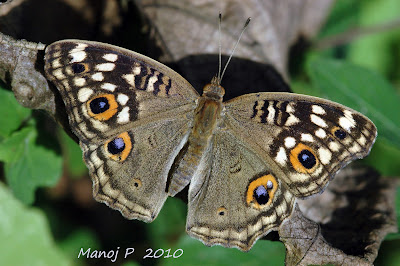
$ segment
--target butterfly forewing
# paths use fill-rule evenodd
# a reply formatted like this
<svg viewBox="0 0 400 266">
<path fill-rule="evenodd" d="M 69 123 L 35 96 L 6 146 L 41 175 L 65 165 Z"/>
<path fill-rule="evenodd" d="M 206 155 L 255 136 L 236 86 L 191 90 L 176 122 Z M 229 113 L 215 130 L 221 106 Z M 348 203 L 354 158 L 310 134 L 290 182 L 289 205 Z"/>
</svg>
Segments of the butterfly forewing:
<svg viewBox="0 0 400 266">
<path fill-rule="evenodd" d="M 115 46 L 94 42 L 74 40 L 66 40 L 54 43 L 47 47 L 45 55 L 45 71 L 48 78 L 53 81 L 60 93 L 64 102 L 72 131 L 78 136 L 83 152 L 83 156 L 93 181 L 93 194 L 97 200 L 107 203 L 110 207 L 120 210 L 125 217 L 138 219 L 148 222 L 154 220 L 167 197 L 166 188 L 167 176 L 175 157 L 184 144 L 191 129 L 195 104 L 198 94 L 188 82 L 171 69 L 147 57 Z"/>
<path fill-rule="evenodd" d="M 375 140 L 377 133 L 375 126 L 368 118 L 358 112 L 336 103 L 310 96 L 281 93 L 258 93 L 241 96 L 230 101 L 226 105 L 226 118 L 237 135 L 242 137 L 249 146 L 264 159 L 276 174 L 297 197 L 306 197 L 322 191 L 337 171 L 353 160 L 365 157 L 369 152 Z"/>
<path fill-rule="evenodd" d="M 167 67 L 147 57 L 119 47 L 94 42 L 73 40 L 66 40 L 54 43 L 47 47 L 45 57 L 45 69 L 47 77 L 55 84 L 62 96 L 69 118 L 71 127 L 82 141 L 98 142 L 105 138 L 118 134 L 120 130 L 132 128 L 136 124 L 147 120 L 163 119 L 168 116 L 171 110 L 178 109 L 174 113 L 180 112 L 179 107 L 190 104 L 189 109 L 195 107 L 194 101 L 199 96 L 189 83 L 175 72 Z M 182 113 L 187 111 L 184 106 Z"/>
</svg>

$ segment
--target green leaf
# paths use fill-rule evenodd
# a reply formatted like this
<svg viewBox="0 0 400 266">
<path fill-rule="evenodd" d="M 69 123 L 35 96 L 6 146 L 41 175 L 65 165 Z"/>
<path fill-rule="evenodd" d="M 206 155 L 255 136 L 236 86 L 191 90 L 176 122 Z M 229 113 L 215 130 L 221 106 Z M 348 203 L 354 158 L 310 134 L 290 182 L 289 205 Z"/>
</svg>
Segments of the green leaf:
<svg viewBox="0 0 400 266">
<path fill-rule="evenodd" d="M 350 28 L 358 23 L 361 4 L 359 0 L 345 0 L 343 1 L 336 1 L 324 26 L 321 31 L 318 35 L 319 38 L 325 37 L 337 34 L 344 32 Z"/>
<path fill-rule="evenodd" d="M 200 265 L 262 265 L 266 266 L 271 265 L 284 265 L 285 253 L 285 248 L 282 242 L 274 242 L 266 240 L 259 240 L 249 252 L 243 252 L 236 249 L 226 248 L 219 246 L 208 247 L 199 241 L 189 237 L 190 236 L 184 235 L 174 249 L 169 253 L 173 254 L 178 249 L 183 249 L 183 255 L 176 259 L 172 258 L 163 259 L 163 265 L 193 265 L 191 266 Z"/>
<path fill-rule="evenodd" d="M 80 264 L 84 265 L 85 258 L 77 258 L 78 253 L 82 247 L 87 248 L 91 248 L 92 250 L 96 250 L 100 249 L 100 245 L 95 233 L 88 229 L 82 228 L 76 230 L 70 234 L 69 234 L 67 238 L 59 242 L 59 246 L 68 257 L 69 258 L 73 258 L 74 265 L 80 265 Z"/>
<path fill-rule="evenodd" d="M 379 33 L 367 35 L 352 42 L 349 47 L 348 54 L 348 59 L 357 64 L 368 67 L 383 74 L 389 74 L 391 66 L 396 66 L 398 58 L 394 57 L 394 45 L 400 37 L 400 32 L 398 28 L 387 31 L 383 31 Z M 376 0 L 374 1 L 361 1 L 360 10 L 360 17 L 359 21 L 360 27 L 370 27 L 398 19 L 400 8 L 400 1 L 396 0 Z"/>
<path fill-rule="evenodd" d="M 323 95 L 318 95 L 332 100 L 348 106 L 365 114 L 374 122 L 378 129 L 379 136 L 388 140 L 390 144 L 400 148 L 400 97 L 395 91 L 391 84 L 378 74 L 365 68 L 349 63 L 343 61 L 323 58 L 317 58 L 309 61 L 307 65 L 307 71 L 314 86 L 321 90 Z"/>
<path fill-rule="evenodd" d="M 379 265 L 390 266 L 395 266 L 399 265 L 400 259 L 400 251 L 399 253 L 400 240 L 392 240 L 390 241 L 384 241 L 381 246 L 377 259 L 374 261 L 374 265 L 381 266 Z"/>
<path fill-rule="evenodd" d="M 171 247 L 171 243 L 174 244 L 179 237 L 186 234 L 185 229 L 187 206 L 182 200 L 170 197 L 168 198 L 156 219 L 151 223 L 146 225 L 149 237 L 152 241 L 154 248 L 163 248 L 167 249 Z"/>
<path fill-rule="evenodd" d="M 1 252 L 0 261 L 0 265 L 69 265 L 71 264 L 57 247 L 52 239 L 48 224 L 43 213 L 34 208 L 29 208 L 23 205 L 17 200 L 13 196 L 3 183 L 0 183 L 0 240 L 0 248 Z"/>
<path fill-rule="evenodd" d="M 52 150 L 47 149 L 43 146 L 36 144 L 37 134 L 36 130 L 32 127 L 23 130 L 29 130 L 24 139 L 14 148 L 22 154 L 17 159 L 7 163 L 5 165 L 6 180 L 13 191 L 15 196 L 25 203 L 30 205 L 34 200 L 34 193 L 37 188 L 43 186 L 54 186 L 57 182 L 61 175 L 62 165 L 62 158 Z"/>
<path fill-rule="evenodd" d="M 88 170 L 82 159 L 82 151 L 80 147 L 71 137 L 66 134 L 64 130 L 60 130 L 60 138 L 62 147 L 62 151 L 67 163 L 68 172 L 70 175 L 70 177 L 77 178 L 79 178 L 84 175 L 87 174 Z"/>
<path fill-rule="evenodd" d="M 372 150 L 368 157 L 364 158 L 362 161 L 372 166 L 382 174 L 386 176 L 398 176 L 400 173 L 400 149 L 398 149 L 386 140 L 381 138 L 379 138 L 374 145 Z"/>
<path fill-rule="evenodd" d="M 0 161 L 3 161 L 8 163 L 13 162 L 17 160 L 23 155 L 24 147 L 22 144 L 27 139 L 29 134 L 30 134 L 33 129 L 32 127 L 26 127 L 28 128 L 23 128 L 22 130 L 12 133 L 11 136 L 5 139 L 1 142 L 0 143 Z"/>
<path fill-rule="evenodd" d="M 19 127 L 24 120 L 31 114 L 31 110 L 23 107 L 17 102 L 12 92 L 4 90 L 5 89 L 0 89 L 0 131 L 0 139 L 8 136 Z"/>
</svg>

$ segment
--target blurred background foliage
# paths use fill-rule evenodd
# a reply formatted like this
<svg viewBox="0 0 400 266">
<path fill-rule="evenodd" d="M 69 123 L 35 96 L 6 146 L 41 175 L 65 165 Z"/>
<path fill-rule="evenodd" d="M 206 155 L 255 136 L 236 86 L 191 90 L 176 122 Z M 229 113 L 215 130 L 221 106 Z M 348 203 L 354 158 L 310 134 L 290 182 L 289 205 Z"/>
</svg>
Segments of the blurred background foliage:
<svg viewBox="0 0 400 266">
<path fill-rule="evenodd" d="M 91 193 L 91 182 L 82 159 L 82 154 L 78 144 L 54 124 L 49 124 L 46 114 L 22 108 L 15 100 L 12 93 L 3 88 L 0 92 L 0 166 L 1 170 L 0 195 L 0 265 L 62 265 L 113 264 L 110 259 L 77 259 L 80 249 L 116 250 L 120 246 L 120 255 L 116 263 L 120 265 L 283 265 L 286 251 L 282 242 L 258 241 L 249 253 L 219 247 L 206 247 L 202 243 L 187 236 L 185 232 L 186 204 L 179 199 L 169 198 L 156 220 L 150 224 L 126 220 L 119 213 L 93 201 Z M 369 157 L 362 161 L 371 165 L 384 175 L 396 178 L 400 175 L 400 41 L 400 0 L 339 0 L 335 4 L 329 17 L 317 38 L 305 46 L 300 41 L 290 54 L 291 86 L 293 91 L 332 99 L 361 111 L 367 110 L 367 115 L 377 124 L 379 137 Z M 400 234 L 390 234 L 383 243 L 375 265 L 400 265 Z M 170 250 L 170 254 L 181 248 L 185 253 L 179 258 L 143 259 L 148 248 Z M 136 251 L 124 260 L 123 251 L 131 246 Z M 396 209 L 400 212 L 400 197 L 398 192 Z"/>
</svg>

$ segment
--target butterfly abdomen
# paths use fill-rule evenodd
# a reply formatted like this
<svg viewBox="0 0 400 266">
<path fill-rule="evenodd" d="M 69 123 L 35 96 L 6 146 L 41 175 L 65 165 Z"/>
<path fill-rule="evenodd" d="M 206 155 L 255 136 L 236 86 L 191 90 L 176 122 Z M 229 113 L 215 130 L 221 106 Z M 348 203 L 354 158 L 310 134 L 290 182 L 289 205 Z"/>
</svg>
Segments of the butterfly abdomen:
<svg viewBox="0 0 400 266">
<path fill-rule="evenodd" d="M 175 165 L 177 166 L 172 175 L 168 189 L 169 195 L 173 196 L 183 189 L 187 185 L 188 185 L 193 177 L 197 174 L 201 173 L 205 163 L 205 156 L 210 145 L 214 130 L 216 127 L 221 114 L 222 106 L 222 97 L 208 97 L 207 95 L 203 95 L 199 100 L 198 105 L 195 111 L 194 125 L 188 139 L 187 148 L 183 155 L 175 160 Z"/>
</svg>

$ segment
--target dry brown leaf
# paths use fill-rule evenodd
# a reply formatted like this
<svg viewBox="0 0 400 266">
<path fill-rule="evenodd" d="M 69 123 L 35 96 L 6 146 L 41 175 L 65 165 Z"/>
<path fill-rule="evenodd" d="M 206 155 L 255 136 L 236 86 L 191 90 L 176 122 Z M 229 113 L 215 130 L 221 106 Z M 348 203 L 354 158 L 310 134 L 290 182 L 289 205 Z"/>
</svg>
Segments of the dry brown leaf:
<svg viewBox="0 0 400 266">
<path fill-rule="evenodd" d="M 395 179 L 384 178 L 370 169 L 363 167 L 358 167 L 353 164 L 345 168 L 339 173 L 322 194 L 303 201 L 299 201 L 300 208 L 296 208 L 290 219 L 284 222 L 280 227 L 279 234 L 288 251 L 286 261 L 287 265 L 331 264 L 338 265 L 371 265 L 377 256 L 379 247 L 387 233 L 396 232 L 397 226 L 394 204 L 397 183 Z"/>
<path fill-rule="evenodd" d="M 152 33 L 164 50 L 166 56 L 162 61 L 177 61 L 189 55 L 204 54 L 218 54 L 218 12 L 222 13 L 223 17 L 221 37 L 222 41 L 222 53 L 229 55 L 234 44 L 246 19 L 251 16 L 252 21 L 245 33 L 240 44 L 235 52 L 235 56 L 267 64 L 271 64 L 286 78 L 288 77 L 286 67 L 289 48 L 301 34 L 311 38 L 318 30 L 325 18 L 333 1 L 329 0 L 319 1 L 315 6 L 315 1 L 300 0 L 296 1 L 283 0 L 261 1 L 248 1 L 226 0 L 221 1 L 203 0 L 194 1 L 188 0 L 183 1 L 163 0 L 137 0 L 136 2 L 141 10 L 146 14 L 152 27 Z"/>
</svg>

